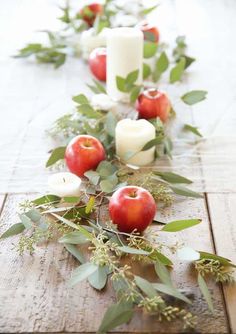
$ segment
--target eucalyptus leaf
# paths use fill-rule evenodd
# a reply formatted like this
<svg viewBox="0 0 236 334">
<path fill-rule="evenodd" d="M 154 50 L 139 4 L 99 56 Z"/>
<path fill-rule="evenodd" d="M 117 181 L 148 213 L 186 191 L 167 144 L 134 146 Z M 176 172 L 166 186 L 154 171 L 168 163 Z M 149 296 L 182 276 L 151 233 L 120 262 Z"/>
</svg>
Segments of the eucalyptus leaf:
<svg viewBox="0 0 236 334">
<path fill-rule="evenodd" d="M 91 170 L 88 171 L 83 174 L 89 179 L 90 183 L 94 184 L 92 185 L 97 185 L 99 182 L 100 176 L 98 172 Z"/>
<path fill-rule="evenodd" d="M 77 284 L 87 278 L 91 275 L 97 270 L 98 266 L 92 263 L 88 262 L 86 262 L 73 271 L 69 282 L 69 286 L 71 287 Z"/>
<path fill-rule="evenodd" d="M 189 105 L 193 105 L 202 101 L 206 99 L 207 91 L 197 90 L 193 90 L 183 95 L 181 98 L 183 102 Z"/>
<path fill-rule="evenodd" d="M 188 124 L 185 124 L 183 128 L 186 132 L 187 131 L 191 132 L 196 135 L 200 137 L 203 137 L 201 133 L 199 132 L 198 128 Z"/>
<path fill-rule="evenodd" d="M 101 117 L 102 115 L 101 113 L 92 108 L 93 107 L 89 104 L 82 104 L 77 107 L 77 111 L 82 114 L 89 118 L 93 118 L 96 119 Z"/>
<path fill-rule="evenodd" d="M 194 198 L 203 198 L 203 195 L 202 195 L 187 188 L 181 185 L 169 185 L 170 189 L 175 193 L 181 196 L 191 197 Z"/>
<path fill-rule="evenodd" d="M 25 228 L 24 224 L 20 223 L 17 223 L 13 225 L 0 236 L 0 239 L 4 239 L 12 236 L 17 235 L 21 233 L 25 230 Z"/>
<path fill-rule="evenodd" d="M 82 264 L 85 263 L 85 259 L 82 253 L 76 246 L 69 244 L 64 244 L 64 246 L 67 250 L 69 252 Z"/>
<path fill-rule="evenodd" d="M 67 203 L 72 203 L 72 204 L 76 203 L 75 204 L 80 202 L 80 197 L 74 196 L 65 196 L 67 197 L 63 197 L 63 201 Z"/>
<path fill-rule="evenodd" d="M 157 295 L 157 293 L 155 289 L 151 283 L 145 279 L 141 277 L 135 275 L 135 277 L 134 279 L 136 284 L 139 288 L 142 291 L 150 298 L 152 298 Z"/>
<path fill-rule="evenodd" d="M 117 120 L 115 116 L 114 116 L 112 112 L 109 112 L 106 117 L 105 124 L 105 128 L 107 132 L 110 136 L 114 138 L 115 136 L 115 129 L 117 124 Z"/>
<path fill-rule="evenodd" d="M 115 183 L 108 179 L 105 179 L 100 182 L 100 187 L 102 192 L 109 193 L 113 192 L 117 183 L 117 182 Z"/>
<path fill-rule="evenodd" d="M 98 290 L 102 290 L 105 286 L 107 281 L 107 268 L 104 266 L 98 266 L 97 270 L 92 274 L 88 277 L 88 280 L 91 286 Z"/>
<path fill-rule="evenodd" d="M 203 296 L 204 296 L 205 299 L 211 312 L 213 313 L 214 311 L 214 309 L 212 300 L 211 295 L 209 291 L 206 283 L 204 279 L 200 274 L 199 272 L 198 277 L 198 283 Z"/>
<path fill-rule="evenodd" d="M 200 259 L 211 259 L 219 261 L 222 265 L 227 266 L 229 266 L 236 267 L 236 265 L 231 262 L 231 260 L 221 256 L 214 254 L 202 251 L 199 251 L 200 255 Z"/>
<path fill-rule="evenodd" d="M 161 178 L 167 182 L 172 183 L 180 183 L 191 184 L 192 182 L 191 180 L 184 177 L 178 174 L 171 172 L 165 172 L 155 171 L 152 173 L 161 177 Z"/>
<path fill-rule="evenodd" d="M 73 97 L 72 100 L 77 103 L 80 104 L 89 104 L 89 100 L 87 98 L 84 94 L 80 94 L 78 95 Z"/>
<path fill-rule="evenodd" d="M 179 291 L 179 290 L 172 286 L 160 283 L 153 283 L 152 286 L 159 292 L 169 295 L 173 297 L 181 300 L 187 303 L 191 304 L 191 301 Z"/>
<path fill-rule="evenodd" d="M 144 80 L 148 78 L 150 76 L 151 72 L 151 68 L 148 64 L 144 63 L 143 64 L 143 78 Z"/>
<path fill-rule="evenodd" d="M 19 215 L 21 222 L 25 227 L 27 229 L 31 228 L 33 226 L 32 223 L 31 219 L 24 214 L 20 214 L 22 215 Z"/>
<path fill-rule="evenodd" d="M 133 304 L 129 302 L 122 301 L 112 305 L 108 308 L 104 316 L 101 324 L 98 331 L 98 334 L 104 334 L 116 327 L 125 323 L 129 322 L 133 316 L 134 312 L 133 308 Z"/>
<path fill-rule="evenodd" d="M 66 234 L 59 239 L 60 244 L 61 243 L 72 244 L 85 244 L 89 241 L 84 234 L 79 231 L 75 231 Z"/>
<path fill-rule="evenodd" d="M 131 72 L 127 75 L 127 76 L 125 80 L 125 83 L 126 87 L 130 88 L 131 87 L 132 87 L 137 80 L 138 79 L 139 71 L 140 70 L 136 70 Z"/>
<path fill-rule="evenodd" d="M 142 88 L 141 86 L 136 86 L 132 88 L 130 95 L 130 102 L 133 103 L 136 101 L 139 95 Z"/>
<path fill-rule="evenodd" d="M 32 203 L 38 206 L 38 205 L 49 204 L 53 204 L 51 203 L 55 204 L 59 203 L 61 199 L 59 196 L 53 195 L 47 195 L 43 196 L 33 200 Z"/>
<path fill-rule="evenodd" d="M 147 8 L 143 9 L 141 13 L 144 15 L 148 15 L 149 14 L 153 11 L 158 7 L 158 5 L 154 5 L 154 6 Z"/>
<path fill-rule="evenodd" d="M 170 74 L 170 83 L 174 83 L 181 80 L 183 74 L 185 69 L 185 65 L 186 61 L 184 57 L 181 57 L 179 61 L 171 71 Z"/>
<path fill-rule="evenodd" d="M 162 231 L 169 232 L 177 232 L 194 226 L 199 224 L 202 221 L 199 219 L 191 219 L 187 220 L 181 220 L 173 221 L 165 225 L 162 229 Z"/>
<path fill-rule="evenodd" d="M 126 83 L 126 82 L 125 78 L 123 78 L 119 76 L 117 76 L 116 79 L 116 83 L 117 87 L 120 91 L 125 93 L 127 92 Z"/>
<path fill-rule="evenodd" d="M 117 248 L 119 249 L 119 250 L 125 253 L 131 254 L 142 255 L 148 255 L 151 253 L 146 251 L 145 250 L 133 248 L 128 246 L 122 246 Z"/>
<path fill-rule="evenodd" d="M 171 159 L 172 159 L 172 153 L 173 145 L 172 141 L 169 137 L 165 137 L 163 141 L 164 149 L 164 153 L 168 155 L 167 156 Z"/>
<path fill-rule="evenodd" d="M 108 161 L 105 160 L 100 162 L 96 170 L 97 173 L 103 178 L 107 178 L 107 177 L 112 175 L 117 171 L 117 167 L 115 165 Z"/>
<path fill-rule="evenodd" d="M 166 256 L 162 253 L 156 250 L 152 253 L 151 252 L 150 258 L 154 259 L 155 261 L 158 260 L 163 264 L 166 266 L 170 266 L 173 265 L 173 262 Z"/>
<path fill-rule="evenodd" d="M 166 51 L 163 51 L 158 59 L 157 59 L 153 75 L 153 78 L 155 82 L 158 81 L 162 74 L 162 73 L 166 71 L 169 65 L 169 60 L 165 52 Z"/>
<path fill-rule="evenodd" d="M 25 214 L 29 219 L 35 223 L 38 223 L 40 220 L 42 216 L 41 215 L 39 211 L 35 209 L 30 209 L 29 211 L 25 212 Z"/>
<path fill-rule="evenodd" d="M 52 152 L 46 164 L 46 167 L 49 167 L 56 163 L 58 161 L 62 159 L 64 159 L 66 147 L 62 146 L 64 147 L 58 147 L 52 151 Z"/>
<path fill-rule="evenodd" d="M 161 281 L 165 284 L 171 286 L 173 286 L 171 279 L 170 274 L 168 270 L 165 265 L 162 264 L 161 261 L 156 261 L 154 265 L 155 269 L 156 272 Z"/>
<path fill-rule="evenodd" d="M 145 151 L 148 150 L 153 147 L 161 143 L 162 141 L 162 140 L 159 136 L 151 140 L 145 144 L 141 151 Z"/>
<path fill-rule="evenodd" d="M 156 54 L 157 50 L 157 43 L 149 41 L 145 41 L 144 44 L 144 58 L 150 58 L 154 56 Z"/>
</svg>

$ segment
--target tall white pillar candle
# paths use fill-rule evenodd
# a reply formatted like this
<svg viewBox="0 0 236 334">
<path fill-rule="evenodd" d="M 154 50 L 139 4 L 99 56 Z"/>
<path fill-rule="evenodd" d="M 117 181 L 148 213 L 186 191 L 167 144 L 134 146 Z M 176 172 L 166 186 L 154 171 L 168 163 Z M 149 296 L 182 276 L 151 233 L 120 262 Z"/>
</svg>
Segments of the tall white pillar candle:
<svg viewBox="0 0 236 334">
<path fill-rule="evenodd" d="M 116 130 L 115 141 L 116 139 L 116 153 L 120 158 L 123 162 L 138 166 L 142 166 L 150 164 L 154 160 L 155 146 L 145 151 L 141 151 L 145 144 L 151 140 L 155 138 L 155 127 L 151 123 L 146 120 L 142 119 L 138 120 L 124 119 L 117 123 Z"/>
<path fill-rule="evenodd" d="M 129 73 L 139 69 L 139 75 L 136 84 L 142 84 L 143 55 L 143 33 L 137 28 L 133 28 L 123 27 L 121 28 L 115 28 L 110 30 L 107 36 L 107 89 L 108 95 L 115 100 L 125 101 L 129 100 L 127 94 L 122 92 L 117 88 L 116 79 L 117 76 L 126 77 Z"/>
<path fill-rule="evenodd" d="M 76 175 L 72 173 L 66 172 L 61 172 L 49 176 L 48 181 L 48 185 L 50 193 L 57 196 L 62 197 L 78 196 L 80 195 L 81 179 Z"/>
</svg>

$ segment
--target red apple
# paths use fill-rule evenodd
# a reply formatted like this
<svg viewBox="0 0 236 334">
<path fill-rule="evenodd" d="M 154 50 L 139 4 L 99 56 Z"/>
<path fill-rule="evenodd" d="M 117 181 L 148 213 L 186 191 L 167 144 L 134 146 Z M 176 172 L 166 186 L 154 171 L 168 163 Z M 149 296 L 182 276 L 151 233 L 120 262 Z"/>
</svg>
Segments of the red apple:
<svg viewBox="0 0 236 334">
<path fill-rule="evenodd" d="M 90 27 L 94 25 L 93 24 L 97 15 L 100 14 L 102 14 L 103 10 L 103 6 L 102 5 L 97 3 L 93 3 L 93 4 L 88 5 L 82 8 L 80 12 L 80 14 L 82 17 L 82 18 Z"/>
<path fill-rule="evenodd" d="M 106 81 L 106 48 L 95 48 L 91 53 L 89 57 L 89 67 L 91 71 L 96 78 L 97 79 L 101 81 Z"/>
<path fill-rule="evenodd" d="M 94 137 L 87 135 L 79 135 L 73 138 L 66 148 L 65 157 L 66 162 L 67 166 L 71 172 L 79 176 L 83 176 L 85 172 L 91 169 L 95 169 L 101 161 L 105 159 L 105 151 L 103 146 L 99 140 Z"/>
<path fill-rule="evenodd" d="M 159 30 L 153 25 L 145 22 L 140 25 L 140 27 L 144 34 L 144 39 L 147 40 L 157 43 L 159 42 L 159 36 L 160 38 Z"/>
<path fill-rule="evenodd" d="M 139 96 L 136 103 L 136 110 L 137 110 L 139 114 L 139 118 L 148 119 L 150 119 L 158 117 L 164 122 L 166 121 L 168 117 L 171 110 L 171 104 L 168 97 L 165 93 L 154 88 L 150 89 L 147 89 L 142 92 Z"/>
<path fill-rule="evenodd" d="M 123 232 L 130 233 L 135 230 L 139 232 L 144 231 L 153 220 L 157 209 L 154 199 L 150 193 L 145 189 L 141 187 L 133 186 L 127 186 L 119 189 L 113 194 L 110 200 L 109 205 L 109 213 L 113 224 L 117 225 L 118 230 Z"/>
</svg>

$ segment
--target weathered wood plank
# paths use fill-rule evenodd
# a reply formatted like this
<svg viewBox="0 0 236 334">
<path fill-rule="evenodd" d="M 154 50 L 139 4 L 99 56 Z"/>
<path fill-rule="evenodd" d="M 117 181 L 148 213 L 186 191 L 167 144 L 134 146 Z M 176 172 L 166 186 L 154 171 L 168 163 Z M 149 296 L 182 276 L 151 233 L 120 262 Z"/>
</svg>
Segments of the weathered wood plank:
<svg viewBox="0 0 236 334">
<path fill-rule="evenodd" d="M 236 211 L 236 194 L 207 194 L 209 210 L 215 243 L 217 253 L 221 255 L 230 258 L 236 264 L 236 227 L 235 223 Z M 236 333 L 236 290 L 236 285 L 230 285 L 223 288 L 225 297 L 226 306 L 230 322 L 230 325 L 232 333 Z M 236 272 L 234 276 L 236 278 Z"/>
<path fill-rule="evenodd" d="M 17 242 L 17 237 L 0 242 L 0 265 L 1 269 L 0 282 L 0 332 L 8 333 L 13 332 L 68 332 L 83 333 L 96 331 L 107 306 L 114 302 L 114 296 L 110 285 L 104 292 L 99 293 L 94 290 L 85 282 L 71 289 L 66 284 L 72 269 L 76 267 L 76 262 L 63 250 L 61 245 L 54 243 L 38 247 L 34 256 L 25 255 L 20 257 L 13 245 Z M 221 293 L 218 287 L 210 285 L 214 296 L 215 314 L 210 314 L 196 284 L 196 278 L 189 269 L 186 263 L 177 262 L 178 271 L 174 275 L 178 287 L 186 289 L 194 295 L 194 302 L 191 310 L 199 316 L 198 331 L 202 333 L 226 333 L 227 329 Z M 186 243 L 197 249 L 208 251 L 213 251 L 212 243 L 207 214 L 203 199 L 198 200 L 178 201 L 174 208 L 165 210 L 159 217 L 166 221 L 190 217 L 198 217 L 203 219 L 203 223 L 199 226 L 176 235 L 164 233 L 160 237 L 162 241 L 167 240 L 173 244 L 177 241 Z M 120 327 L 120 333 L 132 332 L 137 333 L 176 333 L 181 331 L 180 323 L 170 324 L 161 324 L 139 311 L 129 325 Z M 6 201 L 2 215 L 2 222 L 1 231 L 11 224 L 17 222 L 17 203 L 25 197 L 18 195 L 10 195 Z M 153 273 L 147 265 L 142 267 L 139 263 L 136 267 L 140 276 L 154 278 Z M 158 228 L 154 225 L 153 230 Z"/>
</svg>

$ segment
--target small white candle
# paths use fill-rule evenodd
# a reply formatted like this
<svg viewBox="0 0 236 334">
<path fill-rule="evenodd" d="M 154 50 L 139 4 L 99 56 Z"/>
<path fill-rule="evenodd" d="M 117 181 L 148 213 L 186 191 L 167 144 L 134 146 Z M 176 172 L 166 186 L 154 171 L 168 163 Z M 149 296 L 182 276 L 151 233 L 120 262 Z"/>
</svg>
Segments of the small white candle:
<svg viewBox="0 0 236 334">
<path fill-rule="evenodd" d="M 131 71 L 139 70 L 139 76 L 137 80 L 136 84 L 142 84 L 143 53 L 143 33 L 137 28 L 133 28 L 123 27 L 121 28 L 115 28 L 110 30 L 107 36 L 107 91 L 108 95 L 115 100 L 125 101 L 129 100 L 127 94 L 122 92 L 117 88 L 116 79 L 117 76 L 126 77 Z"/>
<path fill-rule="evenodd" d="M 110 30 L 109 28 L 105 28 L 98 34 L 97 35 L 94 28 L 89 28 L 91 29 L 86 30 L 81 34 L 80 45 L 82 53 L 83 58 L 86 60 L 88 59 L 91 52 L 96 48 L 100 47 L 104 47 L 106 46 L 106 42 L 108 31 Z"/>
<path fill-rule="evenodd" d="M 117 154 L 123 162 L 138 166 L 142 166 L 150 164 L 154 159 L 155 147 L 150 148 L 150 149 L 145 151 L 141 151 L 145 144 L 151 140 L 155 138 L 155 127 L 151 123 L 146 120 L 142 119 L 138 120 L 124 119 L 117 123 L 116 130 L 116 137 L 115 135 L 116 143 L 116 152 Z M 136 153 L 136 154 L 127 159 L 127 156 L 132 153 Z"/>
<path fill-rule="evenodd" d="M 60 197 L 79 196 L 80 194 L 81 180 L 79 177 L 72 173 L 66 172 L 60 172 L 62 173 L 57 173 L 49 176 L 48 180 L 48 184 L 49 190 L 51 194 L 56 195 Z"/>
</svg>

